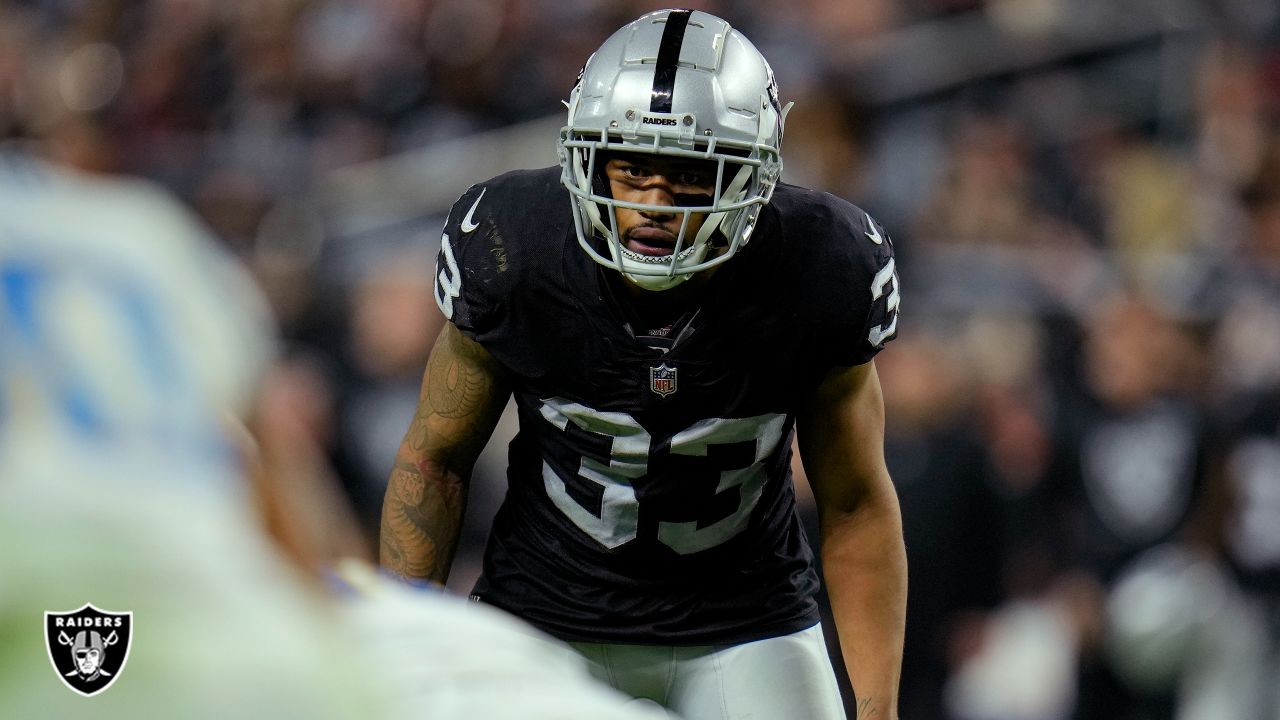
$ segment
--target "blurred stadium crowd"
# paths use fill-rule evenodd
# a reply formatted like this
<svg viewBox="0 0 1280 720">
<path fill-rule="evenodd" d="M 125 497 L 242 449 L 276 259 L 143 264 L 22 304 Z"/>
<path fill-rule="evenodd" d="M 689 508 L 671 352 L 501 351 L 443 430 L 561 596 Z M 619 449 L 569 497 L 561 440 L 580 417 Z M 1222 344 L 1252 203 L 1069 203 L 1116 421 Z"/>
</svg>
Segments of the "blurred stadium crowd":
<svg viewBox="0 0 1280 720">
<path fill-rule="evenodd" d="M 772 59 L 784 98 L 796 99 L 784 145 L 788 180 L 829 190 L 870 210 L 894 234 L 906 296 L 901 334 L 878 361 L 887 403 L 889 464 L 902 499 L 912 584 L 901 712 L 904 720 L 1280 719 L 1280 8 L 1266 0 L 1116 2 L 1103 0 L 805 0 L 792 3 L 724 0 L 691 4 L 731 19 Z M 432 298 L 432 266 L 442 214 L 458 191 L 483 177 L 468 149 L 492 142 L 504 158 L 533 142 L 551 165 L 558 108 L 585 58 L 609 31 L 659 3 L 587 0 L 0 0 L 0 136 L 40 135 L 72 166 L 148 176 L 177 193 L 254 272 L 272 304 L 289 348 L 271 382 L 324 448 L 373 539 L 383 484 L 413 409 L 424 360 L 441 321 Z M 470 586 L 489 514 L 503 491 L 500 438 L 476 472 L 468 537 L 450 585 Z M 357 224 L 333 196 L 360 179 L 380 179 L 401 201 Z M 16 91 L 33 74 L 48 96 Z"/>
</svg>

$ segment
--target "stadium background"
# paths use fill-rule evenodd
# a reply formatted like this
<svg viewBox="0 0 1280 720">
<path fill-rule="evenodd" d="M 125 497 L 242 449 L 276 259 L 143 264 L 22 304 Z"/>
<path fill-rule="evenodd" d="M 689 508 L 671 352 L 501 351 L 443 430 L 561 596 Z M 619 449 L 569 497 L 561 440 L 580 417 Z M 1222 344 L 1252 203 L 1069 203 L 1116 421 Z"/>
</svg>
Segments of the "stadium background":
<svg viewBox="0 0 1280 720">
<path fill-rule="evenodd" d="M 771 58 L 784 98 L 796 100 L 784 143 L 788 180 L 829 190 L 867 208 L 893 233 L 905 294 L 901 335 L 878 361 L 888 401 L 888 460 L 901 494 L 911 563 L 911 598 L 903 695 L 903 720 L 1052 720 L 1058 718 L 1280 718 L 1280 256 L 1280 8 L 1268 0 L 805 0 L 794 2 L 691 2 L 728 18 Z M 612 29 L 660 3 L 577 0 L 4 0 L 0 13 L 0 136 L 49 136 L 65 159 L 82 167 L 142 174 L 175 191 L 256 274 L 276 311 L 287 349 L 271 381 L 307 421 L 373 536 L 383 482 L 413 407 L 424 359 L 440 323 L 430 291 L 442 214 L 466 186 L 508 168 L 552 165 L 561 105 L 583 60 Z M 475 577 L 485 525 L 502 491 L 502 453 L 512 428 L 505 420 L 477 469 L 466 534 L 450 585 L 463 592 Z M 16 77 L 42 75 L 48 98 L 25 96 Z"/>
</svg>

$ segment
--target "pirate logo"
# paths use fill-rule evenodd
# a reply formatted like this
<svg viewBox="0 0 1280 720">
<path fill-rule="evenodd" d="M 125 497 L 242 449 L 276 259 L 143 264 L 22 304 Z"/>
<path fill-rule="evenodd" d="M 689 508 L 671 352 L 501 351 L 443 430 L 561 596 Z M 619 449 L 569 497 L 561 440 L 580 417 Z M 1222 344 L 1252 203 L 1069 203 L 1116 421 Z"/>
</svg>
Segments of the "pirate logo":
<svg viewBox="0 0 1280 720">
<path fill-rule="evenodd" d="M 89 603 L 77 610 L 69 612 L 45 612 L 46 645 L 52 665 L 63 683 L 72 690 L 88 698 L 107 689 L 117 678 L 128 658 L 132 624 L 132 612 L 115 613 L 99 610 Z"/>
<path fill-rule="evenodd" d="M 657 367 L 650 367 L 650 387 L 653 392 L 665 398 L 677 391 L 677 369 L 669 367 L 664 363 Z"/>
</svg>

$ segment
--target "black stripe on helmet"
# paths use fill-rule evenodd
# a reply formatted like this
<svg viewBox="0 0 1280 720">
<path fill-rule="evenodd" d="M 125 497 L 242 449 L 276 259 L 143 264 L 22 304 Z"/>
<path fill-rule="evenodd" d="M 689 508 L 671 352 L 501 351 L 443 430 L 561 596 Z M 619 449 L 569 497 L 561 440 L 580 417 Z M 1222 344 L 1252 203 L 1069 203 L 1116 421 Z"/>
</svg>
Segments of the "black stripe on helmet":
<svg viewBox="0 0 1280 720">
<path fill-rule="evenodd" d="M 668 15 L 658 51 L 651 95 L 650 112 L 670 113 L 672 108 L 672 98 L 680 52 L 686 30 L 692 10 L 673 10 Z"/>
</svg>

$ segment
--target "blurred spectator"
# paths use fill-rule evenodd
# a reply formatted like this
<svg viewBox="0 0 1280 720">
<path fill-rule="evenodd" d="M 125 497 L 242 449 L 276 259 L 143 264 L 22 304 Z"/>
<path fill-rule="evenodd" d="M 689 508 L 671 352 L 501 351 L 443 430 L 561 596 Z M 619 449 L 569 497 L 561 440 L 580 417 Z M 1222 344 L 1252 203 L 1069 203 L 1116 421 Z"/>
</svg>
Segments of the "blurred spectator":
<svg viewBox="0 0 1280 720">
<path fill-rule="evenodd" d="M 1081 362 L 1084 394 L 1063 409 L 1055 481 L 1060 489 L 1066 568 L 1105 594 L 1113 585 L 1119 573 L 1144 551 L 1185 533 L 1203 499 L 1207 437 L 1204 419 L 1183 383 L 1186 364 L 1200 351 L 1162 309 L 1138 298 L 1118 292 L 1103 299 L 1087 319 Z M 1106 659 L 1096 656 L 1095 638 L 1086 637 L 1082 658 L 1085 668 L 1077 717 L 1172 717 L 1173 697 L 1122 683 Z"/>
<path fill-rule="evenodd" d="M 433 257 L 416 250 L 388 251 L 371 262 L 354 284 L 349 319 L 349 343 L 344 355 L 348 361 L 348 371 L 336 391 L 336 434 L 332 439 L 346 473 L 344 483 L 372 547 L 376 547 L 383 497 L 397 449 L 417 406 L 422 371 L 432 345 L 445 320 L 433 300 Z"/>
<path fill-rule="evenodd" d="M 1026 245 L 1034 228 L 1036 209 L 1032 201 L 1032 178 L 1024 136 L 1012 119 L 995 115 L 976 115 L 962 120 L 950 145 L 950 154 L 943 179 L 914 233 L 930 240 L 971 245 Z"/>
<path fill-rule="evenodd" d="M 886 401 L 886 460 L 900 498 L 907 546 L 910 590 L 902 676 L 901 717 L 905 720 L 926 720 L 943 717 L 942 689 L 957 656 L 968 654 L 975 622 L 1000 599 L 1002 548 L 1001 502 L 993 486 L 988 457 L 973 424 L 972 374 L 964 360 L 947 359 L 947 336 L 922 330 L 878 363 Z"/>
</svg>

